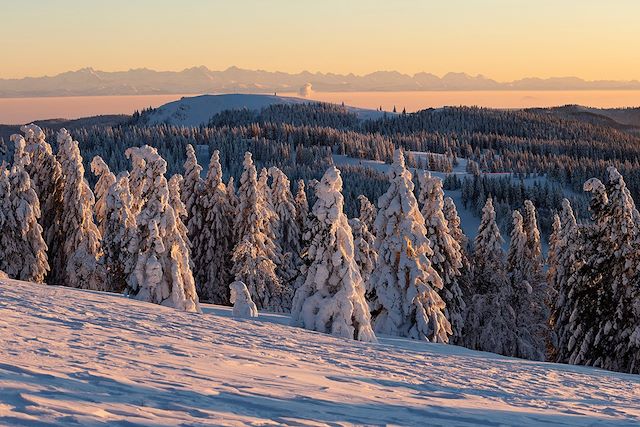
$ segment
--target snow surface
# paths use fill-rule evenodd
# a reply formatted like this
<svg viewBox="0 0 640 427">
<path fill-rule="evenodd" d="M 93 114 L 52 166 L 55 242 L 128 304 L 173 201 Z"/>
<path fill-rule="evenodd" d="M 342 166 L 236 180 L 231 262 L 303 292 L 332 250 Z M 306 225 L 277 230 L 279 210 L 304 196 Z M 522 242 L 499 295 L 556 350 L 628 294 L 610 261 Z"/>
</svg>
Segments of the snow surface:
<svg viewBox="0 0 640 427">
<path fill-rule="evenodd" d="M 588 368 L 518 360 L 452 346 L 382 337 L 379 344 L 368 344 L 286 326 L 287 316 L 263 314 L 256 320 L 232 320 L 230 307 L 203 306 L 204 314 L 187 313 L 110 294 L 33 284 L 1 279 L 0 290 L 0 425 L 48 426 L 53 425 L 324 425 L 379 424 L 414 425 L 638 425 L 640 421 L 640 377 Z"/>
<path fill-rule="evenodd" d="M 242 109 L 257 110 L 276 104 L 286 104 L 293 105 L 314 102 L 308 99 L 259 94 L 222 94 L 220 95 L 202 95 L 191 97 L 184 97 L 179 100 L 168 103 L 159 107 L 148 116 L 150 125 L 165 123 L 180 126 L 198 126 L 207 124 L 214 115 L 226 110 Z M 354 113 L 361 119 L 376 119 L 384 116 L 384 112 L 353 107 L 347 107 L 348 110 Z"/>
</svg>

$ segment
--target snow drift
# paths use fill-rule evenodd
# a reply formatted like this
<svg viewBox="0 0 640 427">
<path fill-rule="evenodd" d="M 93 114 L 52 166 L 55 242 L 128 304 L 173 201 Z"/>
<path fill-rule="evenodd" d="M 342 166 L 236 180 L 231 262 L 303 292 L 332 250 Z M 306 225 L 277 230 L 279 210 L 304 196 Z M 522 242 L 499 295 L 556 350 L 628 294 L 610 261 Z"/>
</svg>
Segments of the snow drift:
<svg viewBox="0 0 640 427">
<path fill-rule="evenodd" d="M 402 425 L 637 425 L 640 420 L 640 377 L 587 368 L 512 359 L 453 346 L 381 337 L 379 344 L 362 343 L 286 326 L 287 317 L 261 313 L 260 320 L 232 320 L 230 307 L 203 306 L 204 314 L 187 313 L 114 295 L 0 279 L 0 425 L 114 425 L 233 425 L 254 424 L 301 425 L 397 424 Z"/>
</svg>

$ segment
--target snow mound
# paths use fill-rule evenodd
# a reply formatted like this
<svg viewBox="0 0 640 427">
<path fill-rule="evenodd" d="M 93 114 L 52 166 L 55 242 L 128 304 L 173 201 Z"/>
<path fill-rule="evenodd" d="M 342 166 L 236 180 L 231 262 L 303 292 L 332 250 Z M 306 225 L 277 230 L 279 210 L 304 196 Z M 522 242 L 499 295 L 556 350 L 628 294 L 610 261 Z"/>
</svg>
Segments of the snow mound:
<svg viewBox="0 0 640 427">
<path fill-rule="evenodd" d="M 115 295 L 1 279 L 0 290 L 0 425 L 348 425 L 352 424 L 437 425 L 637 425 L 640 421 L 640 377 L 588 368 L 518 360 L 452 346 L 381 337 L 379 344 L 362 343 L 286 326 L 288 317 L 264 313 L 258 320 L 233 320 L 230 307 L 203 306 L 204 314 L 188 313 Z"/>
<path fill-rule="evenodd" d="M 220 95 L 203 95 L 191 97 L 184 97 L 179 100 L 162 105 L 148 115 L 148 124 L 152 125 L 165 123 L 180 126 L 198 126 L 207 124 L 214 115 L 226 110 L 244 109 L 257 110 L 276 104 L 284 104 L 293 105 L 314 102 L 313 100 L 301 98 L 259 94 L 224 94 Z M 375 119 L 383 116 L 383 112 L 352 107 L 346 107 L 362 119 Z"/>
</svg>

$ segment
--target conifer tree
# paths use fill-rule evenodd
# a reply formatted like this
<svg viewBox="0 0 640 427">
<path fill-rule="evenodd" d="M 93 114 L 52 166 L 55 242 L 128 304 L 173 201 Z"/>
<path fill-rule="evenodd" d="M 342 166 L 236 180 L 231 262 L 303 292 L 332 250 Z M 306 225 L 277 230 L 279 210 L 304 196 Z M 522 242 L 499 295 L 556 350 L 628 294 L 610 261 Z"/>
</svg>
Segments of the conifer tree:
<svg viewBox="0 0 640 427">
<path fill-rule="evenodd" d="M 612 243 L 615 266 L 609 273 L 613 277 L 612 290 L 611 319 L 601 318 L 601 328 L 600 341 L 602 344 L 602 368 L 631 373 L 640 373 L 640 286 L 638 285 L 640 260 L 640 216 L 630 192 L 622 176 L 615 167 L 611 166 L 607 170 L 607 189 L 610 205 L 609 237 Z"/>
<path fill-rule="evenodd" d="M 283 285 L 285 292 L 289 294 L 287 300 L 293 296 L 293 282 L 296 277 L 298 266 L 300 264 L 301 238 L 301 231 L 296 220 L 296 207 L 294 199 L 290 189 L 290 182 L 286 175 L 278 168 L 273 167 L 268 171 L 272 178 L 272 184 L 270 194 L 276 220 L 274 230 L 274 235 L 277 244 L 281 251 L 281 257 L 278 263 L 278 275 Z"/>
<path fill-rule="evenodd" d="M 377 263 L 377 253 L 374 248 L 375 242 L 375 238 L 364 223 L 358 218 L 349 219 L 349 224 L 352 230 L 354 242 L 354 259 L 360 271 L 365 290 L 365 295 L 370 295 L 373 291 L 372 286 L 371 275 Z"/>
<path fill-rule="evenodd" d="M 376 207 L 371 203 L 367 197 L 363 195 L 359 195 L 358 198 L 360 208 L 359 209 L 359 218 L 361 222 L 365 224 L 371 232 L 374 228 L 374 224 L 376 219 L 377 213 Z"/>
<path fill-rule="evenodd" d="M 442 288 L 442 280 L 430 263 L 429 258 L 433 253 L 429 247 L 429 241 L 426 237 L 425 223 L 417 205 L 410 173 L 406 168 L 402 151 L 398 149 L 394 154 L 394 161 L 389 173 L 390 188 L 378 201 L 378 213 L 375 223 L 375 231 L 376 239 L 375 248 L 378 253 L 378 263 L 372 276 L 373 288 L 376 293 L 371 295 L 371 305 L 375 331 L 380 333 L 446 343 L 452 333 L 450 325 L 444 314 L 445 304 L 437 291 Z"/>
<path fill-rule="evenodd" d="M 430 248 L 433 253 L 429 258 L 434 269 L 443 281 L 443 287 L 438 291 L 445 304 L 445 315 L 451 324 L 452 332 L 452 341 L 459 342 L 463 334 L 464 318 L 466 307 L 459 281 L 462 267 L 462 257 L 460 245 L 449 233 L 449 227 L 443 211 L 444 205 L 444 193 L 442 187 L 442 181 L 438 178 L 431 176 L 429 172 L 424 172 L 419 175 L 420 189 L 419 202 L 423 205 L 421 213 L 424 217 Z"/>
<path fill-rule="evenodd" d="M 105 227 L 103 238 L 104 261 L 107 277 L 106 291 L 121 293 L 126 289 L 127 281 L 134 271 L 134 264 L 138 247 L 136 219 L 132 211 L 131 204 L 132 197 L 129 189 L 128 172 L 121 173 L 108 190 L 105 201 Z"/>
<path fill-rule="evenodd" d="M 269 234 L 271 229 L 269 208 L 266 204 L 266 197 L 259 192 L 256 168 L 253 163 L 251 153 L 247 152 L 244 159 L 244 171 L 241 177 L 238 193 L 239 202 L 236 215 L 235 228 L 238 242 L 234 248 L 232 260 L 234 264 L 232 270 L 235 280 L 244 282 L 249 290 L 252 299 L 260 309 L 282 312 L 286 310 L 282 300 L 283 289 L 275 272 L 276 266 L 273 260 L 277 258 L 278 253 L 274 242 Z"/>
<path fill-rule="evenodd" d="M 63 248 L 65 260 L 64 279 L 62 283 L 67 286 L 96 290 L 105 290 L 105 272 L 100 260 L 102 254 L 100 233 L 93 220 L 93 211 L 95 203 L 94 195 L 84 177 L 84 168 L 77 141 L 74 141 L 68 131 L 64 128 L 59 131 L 57 137 L 59 150 L 58 155 L 64 178 L 64 185 L 61 230 L 64 240 Z"/>
<path fill-rule="evenodd" d="M 343 210 L 342 181 L 338 168 L 331 167 L 326 172 L 316 189 L 317 199 L 313 207 L 313 214 L 320 224 L 307 253 L 311 261 L 304 284 L 296 290 L 292 308 L 291 319 L 292 325 L 361 341 L 377 342 L 371 326 L 369 313 L 364 294 L 365 290 L 354 257 L 353 237 Z"/>
<path fill-rule="evenodd" d="M 573 309 L 572 305 L 573 285 L 572 277 L 580 263 L 577 259 L 581 242 L 581 236 L 573 210 L 568 200 L 563 198 L 561 211 L 554 224 L 554 231 L 549 243 L 548 270 L 548 282 L 556 295 L 550 320 L 550 324 L 552 331 L 552 347 L 551 359 L 560 362 L 566 361 L 568 357 L 567 352 L 570 337 L 569 322 Z"/>
<path fill-rule="evenodd" d="M 578 262 L 570 279 L 570 288 L 567 301 L 571 311 L 567 328 L 568 337 L 565 363 L 596 366 L 597 356 L 595 339 L 598 333 L 598 329 L 601 316 L 599 312 L 603 304 L 599 298 L 611 293 L 606 284 L 607 275 L 603 273 L 611 270 L 610 248 L 607 228 L 609 219 L 608 212 L 609 199 L 604 185 L 599 179 L 593 178 L 585 182 L 584 190 L 591 193 L 591 198 L 589 206 L 592 222 L 582 230 L 582 243 L 577 254 Z"/>
<path fill-rule="evenodd" d="M 296 216 L 296 221 L 301 234 L 301 243 L 302 241 L 302 234 L 305 228 L 305 222 L 307 218 L 309 211 L 309 206 L 305 190 L 305 185 L 304 180 L 300 179 L 297 182 L 297 191 L 295 196 Z"/>
<path fill-rule="evenodd" d="M 461 225 L 462 222 L 457 210 L 455 203 L 451 197 L 445 197 L 443 211 L 447 223 L 450 236 L 457 242 L 460 248 L 461 262 L 462 263 L 461 274 L 459 278 L 459 284 L 466 303 L 471 296 L 471 290 L 469 285 L 470 279 L 470 264 L 468 252 L 468 248 L 469 244 L 467 236 L 463 232 Z"/>
<path fill-rule="evenodd" d="M 96 156 L 92 159 L 91 166 L 91 170 L 98 180 L 95 186 L 95 192 L 96 200 L 94 209 L 95 213 L 96 223 L 101 234 L 103 235 L 106 221 L 106 198 L 110 187 L 115 183 L 116 179 L 115 175 L 110 170 L 108 166 L 100 156 Z"/>
<path fill-rule="evenodd" d="M 139 300 L 163 305 L 190 312 L 201 312 L 190 265 L 188 242 L 184 240 L 183 227 L 179 214 L 173 209 L 168 183 L 165 176 L 167 166 L 166 162 L 153 147 L 145 146 L 138 149 L 134 154 L 138 159 L 134 167 L 135 176 L 146 178 L 139 184 L 142 191 L 138 200 L 144 201 L 137 219 L 138 246 L 133 277 L 129 278 L 125 293 Z M 144 167 L 143 171 L 135 170 L 136 167 Z"/>
<path fill-rule="evenodd" d="M 203 214 L 200 204 L 200 199 L 202 195 L 204 182 L 201 176 L 202 168 L 198 163 L 195 151 L 192 145 L 190 144 L 186 146 L 187 159 L 184 164 L 184 179 L 181 188 L 181 200 L 185 207 L 186 216 L 184 220 L 187 225 L 188 231 L 188 236 L 191 244 L 193 259 L 203 256 L 197 252 L 198 243 L 196 242 L 203 230 Z"/>
<path fill-rule="evenodd" d="M 540 325 L 536 324 L 538 310 L 537 303 L 530 280 L 534 278 L 531 274 L 531 258 L 526 257 L 530 252 L 530 244 L 523 225 L 524 219 L 517 209 L 513 214 L 513 225 L 510 244 L 507 259 L 512 298 L 509 302 L 515 313 L 516 327 L 514 331 L 516 335 L 516 347 L 513 356 L 535 360 L 542 360 L 544 356 L 544 345 L 543 336 L 540 332 Z"/>
<path fill-rule="evenodd" d="M 483 209 L 483 213 L 477 236 L 474 243 L 471 277 L 471 288 L 474 293 L 470 300 L 465 323 L 465 330 L 463 340 L 463 346 L 476 350 L 487 351 L 510 356 L 516 354 L 517 344 L 517 338 L 515 333 L 516 323 L 516 314 L 511 304 L 513 296 L 511 290 L 504 263 L 504 253 L 502 247 L 503 240 L 495 220 L 495 212 L 491 198 L 488 198 Z"/>
<path fill-rule="evenodd" d="M 64 183 L 61 165 L 53 152 L 51 145 L 46 142 L 45 134 L 40 127 L 31 124 L 20 127 L 27 142 L 26 150 L 30 156 L 30 163 L 25 166 L 35 190 L 40 204 L 41 215 L 39 221 L 43 229 L 43 236 L 48 249 L 47 253 L 50 269 L 46 279 L 48 284 L 62 284 L 65 267 L 64 246 L 64 238 L 62 234 L 62 214 Z"/>
<path fill-rule="evenodd" d="M 181 197 L 181 190 L 184 186 L 184 179 L 182 175 L 178 174 L 173 174 L 168 182 L 169 196 L 169 202 L 174 211 L 177 216 L 178 221 L 175 223 L 183 241 L 187 242 L 187 248 L 191 247 L 188 235 L 188 230 L 185 224 L 187 217 L 187 211 Z M 190 249 L 188 253 L 192 253 Z"/>
<path fill-rule="evenodd" d="M 49 267 L 46 253 L 47 247 L 42 235 L 42 228 L 38 222 L 40 215 L 40 208 L 37 196 L 25 167 L 30 163 L 30 157 L 25 151 L 25 141 L 22 136 L 14 135 L 10 138 L 14 143 L 15 150 L 13 167 L 8 171 L 0 171 L 0 202 L 2 203 L 0 217 L 0 271 L 4 271 L 10 278 L 39 283 L 43 283 Z"/>
<path fill-rule="evenodd" d="M 230 205 L 231 205 L 234 210 L 236 209 L 239 203 L 238 196 L 237 198 L 236 191 L 234 178 L 235 177 L 231 176 L 228 181 L 227 186 L 227 193 Z"/>
<path fill-rule="evenodd" d="M 231 259 L 234 241 L 233 230 L 234 210 L 226 187 L 222 180 L 222 170 L 219 159 L 219 153 L 216 149 L 212 155 L 206 179 L 203 186 L 201 201 L 201 207 L 203 214 L 203 223 L 202 230 L 196 241 L 198 245 L 197 250 L 198 258 L 194 259 L 197 274 L 196 279 L 198 293 L 203 301 L 210 301 L 217 304 L 230 304 L 230 297 L 229 284 L 231 280 Z"/>
</svg>

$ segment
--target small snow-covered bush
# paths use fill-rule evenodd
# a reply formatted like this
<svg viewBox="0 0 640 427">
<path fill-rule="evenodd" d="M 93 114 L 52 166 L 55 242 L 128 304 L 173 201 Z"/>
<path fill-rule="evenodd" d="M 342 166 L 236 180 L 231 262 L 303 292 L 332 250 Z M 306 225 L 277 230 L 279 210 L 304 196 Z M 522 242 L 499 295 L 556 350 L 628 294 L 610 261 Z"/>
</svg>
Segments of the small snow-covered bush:
<svg viewBox="0 0 640 427">
<path fill-rule="evenodd" d="M 232 310 L 233 317 L 242 318 L 249 318 L 258 317 L 258 311 L 254 302 L 252 301 L 251 296 L 245 284 L 241 281 L 235 281 L 230 284 L 231 302 L 233 305 L 233 312 Z"/>
</svg>

